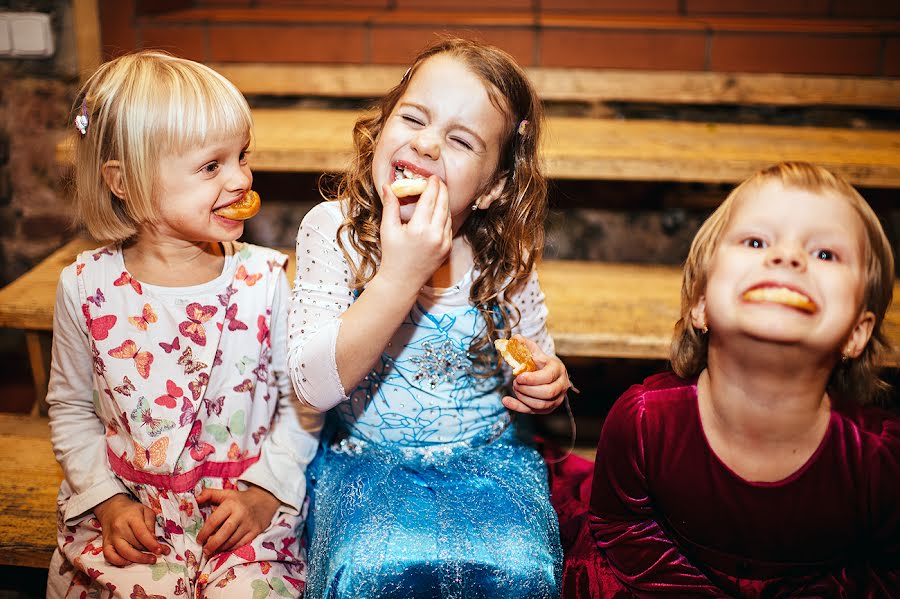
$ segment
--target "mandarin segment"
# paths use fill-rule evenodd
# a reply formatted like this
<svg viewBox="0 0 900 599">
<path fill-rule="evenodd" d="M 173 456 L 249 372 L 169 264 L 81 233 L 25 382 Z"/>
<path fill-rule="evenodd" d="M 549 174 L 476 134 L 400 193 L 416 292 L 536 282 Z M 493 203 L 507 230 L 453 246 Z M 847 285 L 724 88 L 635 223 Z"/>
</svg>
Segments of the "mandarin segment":
<svg viewBox="0 0 900 599">
<path fill-rule="evenodd" d="M 509 339 L 499 339 L 495 341 L 495 347 L 504 359 L 513 369 L 513 375 L 517 375 L 523 372 L 530 372 L 538 370 L 531 354 L 526 345 L 517 339 L 513 338 Z"/>
<path fill-rule="evenodd" d="M 252 190 L 248 190 L 241 200 L 229 205 L 215 210 L 214 213 L 223 217 L 235 220 L 246 220 L 256 215 L 260 211 L 261 202 L 258 193 Z"/>
</svg>

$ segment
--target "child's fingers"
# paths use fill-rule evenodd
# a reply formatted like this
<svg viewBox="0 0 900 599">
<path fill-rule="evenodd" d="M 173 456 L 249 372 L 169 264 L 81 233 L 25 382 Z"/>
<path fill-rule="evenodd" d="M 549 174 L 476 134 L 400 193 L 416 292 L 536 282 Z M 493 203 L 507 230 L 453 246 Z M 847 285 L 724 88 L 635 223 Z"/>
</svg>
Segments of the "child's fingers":
<svg viewBox="0 0 900 599">
<path fill-rule="evenodd" d="M 120 536 L 114 539 L 112 543 L 114 549 L 123 559 L 131 563 L 155 564 L 156 560 L 156 556 L 139 550 L 131 543 L 136 543 L 134 539 L 129 540 L 124 537 Z"/>
<path fill-rule="evenodd" d="M 238 523 L 235 518 L 228 518 L 209 538 L 203 545 L 204 552 L 208 557 L 219 552 L 224 544 L 234 533 L 238 527 Z"/>
<path fill-rule="evenodd" d="M 551 383 L 534 385 L 520 383 L 517 378 L 513 385 L 513 389 L 517 395 L 522 395 L 539 400 L 548 401 L 553 400 L 560 396 L 566 389 L 554 379 Z"/>
<path fill-rule="evenodd" d="M 532 397 L 518 392 L 515 397 L 516 403 L 516 411 L 525 413 L 544 414 L 549 413 L 555 410 L 559 402 L 555 399 L 549 400 Z"/>
<path fill-rule="evenodd" d="M 258 533 L 255 534 L 251 531 L 247 531 L 249 532 L 244 533 L 242 537 L 234 544 L 234 549 L 242 547 L 250 543 L 256 537 Z"/>
<path fill-rule="evenodd" d="M 242 545 L 241 541 L 247 534 L 248 527 L 243 524 L 238 524 L 230 536 L 222 542 L 218 549 L 219 552 L 231 551 L 241 546 Z"/>
<path fill-rule="evenodd" d="M 449 211 L 449 195 L 446 185 L 439 181 L 438 182 L 438 191 L 432 216 L 432 224 L 437 227 L 443 228 L 450 216 Z"/>
<path fill-rule="evenodd" d="M 525 414 L 533 414 L 534 412 L 531 408 L 516 398 L 510 396 L 506 396 L 502 398 L 503 405 L 509 410 Z"/>
<path fill-rule="evenodd" d="M 382 214 L 381 225 L 382 229 L 386 226 L 390 227 L 399 226 L 400 222 L 399 208 L 399 201 L 388 184 L 384 184 L 382 188 Z"/>
<path fill-rule="evenodd" d="M 149 551 L 156 554 L 161 553 L 162 547 L 153 533 L 153 521 L 149 524 L 145 521 L 134 520 L 130 523 L 130 527 L 135 540 L 135 546 L 140 549 Z"/>
<path fill-rule="evenodd" d="M 228 517 L 230 513 L 226 506 L 220 506 L 212 511 L 198 533 L 196 541 L 200 545 L 204 545 L 209 537 L 217 530 Z"/>
<path fill-rule="evenodd" d="M 201 505 L 203 504 L 210 503 L 215 505 L 219 505 L 228 497 L 229 493 L 226 490 L 205 488 L 196 497 L 197 503 Z"/>
<path fill-rule="evenodd" d="M 121 567 L 127 566 L 131 563 L 120 556 L 116 550 L 112 542 L 105 542 L 103 548 L 103 554 L 106 562 L 114 566 Z"/>
<path fill-rule="evenodd" d="M 418 224 L 423 225 L 431 222 L 433 213 L 435 208 L 435 201 L 438 194 L 439 180 L 434 174 L 428 180 L 427 186 L 424 192 L 420 195 L 419 199 L 416 203 L 414 211 L 410 221 L 411 225 Z"/>
</svg>

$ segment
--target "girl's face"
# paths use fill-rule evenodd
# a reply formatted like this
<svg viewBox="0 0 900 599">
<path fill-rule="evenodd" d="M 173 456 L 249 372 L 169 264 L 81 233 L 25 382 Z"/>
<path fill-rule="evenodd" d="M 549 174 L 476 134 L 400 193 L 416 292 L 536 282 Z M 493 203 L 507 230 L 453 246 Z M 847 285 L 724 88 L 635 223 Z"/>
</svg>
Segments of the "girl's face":
<svg viewBox="0 0 900 599">
<path fill-rule="evenodd" d="M 213 214 L 215 210 L 240 200 L 252 184 L 252 175 L 246 157 L 249 140 L 249 134 L 242 136 L 235 136 L 209 141 L 182 154 L 167 154 L 160 157 L 158 168 L 158 183 L 154 195 L 154 202 L 158 208 L 159 220 L 155 227 L 155 233 L 172 239 L 190 242 L 209 242 L 232 241 L 239 238 L 243 232 L 243 221 L 232 220 Z"/>
<path fill-rule="evenodd" d="M 735 335 L 781 344 L 796 344 L 817 349 L 825 354 L 844 351 L 848 341 L 857 343 L 862 352 L 871 329 L 861 308 L 865 287 L 864 251 L 865 233 L 861 218 L 846 199 L 832 193 L 816 193 L 782 186 L 779 182 L 769 181 L 739 201 L 723 233 L 709 267 L 706 291 L 693 313 L 695 327 L 707 324 L 711 331 L 726 338 Z"/>
<path fill-rule="evenodd" d="M 406 90 L 386 120 L 375 147 L 372 168 L 372 177 L 379 195 L 383 193 L 382 186 L 404 176 L 423 177 L 437 175 L 447 186 L 454 234 L 468 217 L 475 200 L 481 200 L 479 206 L 484 209 L 502 190 L 504 181 L 492 181 L 498 166 L 506 115 L 491 102 L 485 83 L 459 60 L 448 55 L 441 54 L 429 58 L 417 70 Z M 412 216 L 419 196 L 400 198 L 400 219 L 406 223 Z"/>
</svg>

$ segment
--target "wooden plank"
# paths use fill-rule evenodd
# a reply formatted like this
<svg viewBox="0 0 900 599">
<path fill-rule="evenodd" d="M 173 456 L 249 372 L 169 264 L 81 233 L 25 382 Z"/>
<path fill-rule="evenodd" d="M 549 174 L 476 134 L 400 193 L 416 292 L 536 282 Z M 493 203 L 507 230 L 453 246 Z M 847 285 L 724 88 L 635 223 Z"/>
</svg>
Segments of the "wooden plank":
<svg viewBox="0 0 900 599">
<path fill-rule="evenodd" d="M 837 106 L 900 108 L 900 79 L 886 78 L 737 73 L 572 69 L 534 67 L 526 69 L 539 94 L 545 101 L 622 102 L 804 106 L 828 105 Z M 365 98 L 380 97 L 399 82 L 407 66 L 371 65 L 320 65 L 253 63 L 215 63 L 210 65 L 232 81 L 246 95 L 287 95 Z"/>
<path fill-rule="evenodd" d="M 680 302 L 681 268 L 675 267 L 579 261 L 548 261 L 539 265 L 539 274 L 550 313 L 548 325 L 561 355 L 567 356 L 654 359 L 667 359 L 673 327 L 679 316 Z M 19 279 L 0 291 L 0 326 L 14 328 L 48 331 L 52 329 L 52 316 L 57 278 L 63 267 L 72 262 L 77 253 L 97 245 L 84 239 L 75 239 Z M 889 309 L 885 324 L 886 335 L 898 346 L 883 362 L 888 366 L 900 366 L 900 307 L 896 303 Z M 290 257 L 289 272 L 294 272 L 294 258 L 292 249 L 281 249 Z M 895 286 L 895 297 L 900 297 L 900 281 Z"/>
<path fill-rule="evenodd" d="M 102 63 L 101 50 L 101 39 L 98 6 L 97 0 L 74 0 L 72 9 L 75 28 L 76 57 L 77 69 L 81 81 L 85 81 L 96 69 Z"/>
<path fill-rule="evenodd" d="M 23 416 L 3 414 L 0 418 L 0 499 L 3 503 L 3 515 L 0 519 L 0 564 L 7 565 L 47 568 L 56 543 L 56 497 L 63 475 L 52 451 L 47 420 Z"/>
<path fill-rule="evenodd" d="M 630 121 L 569 117 L 550 117 L 543 152 L 549 177 L 561 179 L 657 180 L 717 183 L 741 181 L 759 169 L 783 160 L 797 160 L 813 162 L 842 175 L 855 185 L 900 188 L 900 134 L 892 131 L 636 120 Z M 255 109 L 255 138 L 250 161 L 254 170 L 276 172 L 332 172 L 344 170 L 351 160 L 353 123 L 360 114 L 354 111 L 315 109 Z M 57 147 L 57 158 L 62 162 L 71 162 L 72 149 L 64 142 Z"/>
</svg>

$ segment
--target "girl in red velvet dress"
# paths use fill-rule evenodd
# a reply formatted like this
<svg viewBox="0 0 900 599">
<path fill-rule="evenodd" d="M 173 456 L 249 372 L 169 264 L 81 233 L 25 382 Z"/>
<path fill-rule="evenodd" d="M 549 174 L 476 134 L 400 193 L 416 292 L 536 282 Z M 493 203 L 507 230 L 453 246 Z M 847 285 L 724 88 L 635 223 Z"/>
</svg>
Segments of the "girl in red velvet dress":
<svg viewBox="0 0 900 599">
<path fill-rule="evenodd" d="M 569 555 L 580 555 L 581 564 L 569 564 L 567 595 L 617 596 L 740 597 L 900 597 L 900 419 L 871 405 L 888 391 L 876 368 L 888 349 L 882 323 L 893 292 L 894 268 L 891 247 L 872 209 L 846 181 L 821 168 L 803 163 L 783 163 L 760 172 L 739 186 L 699 230 L 686 262 L 682 292 L 682 317 L 676 325 L 672 354 L 673 374 L 657 375 L 632 388 L 617 401 L 604 424 L 595 464 L 588 529 L 579 539 L 594 546 L 592 558 L 579 546 Z"/>
</svg>

